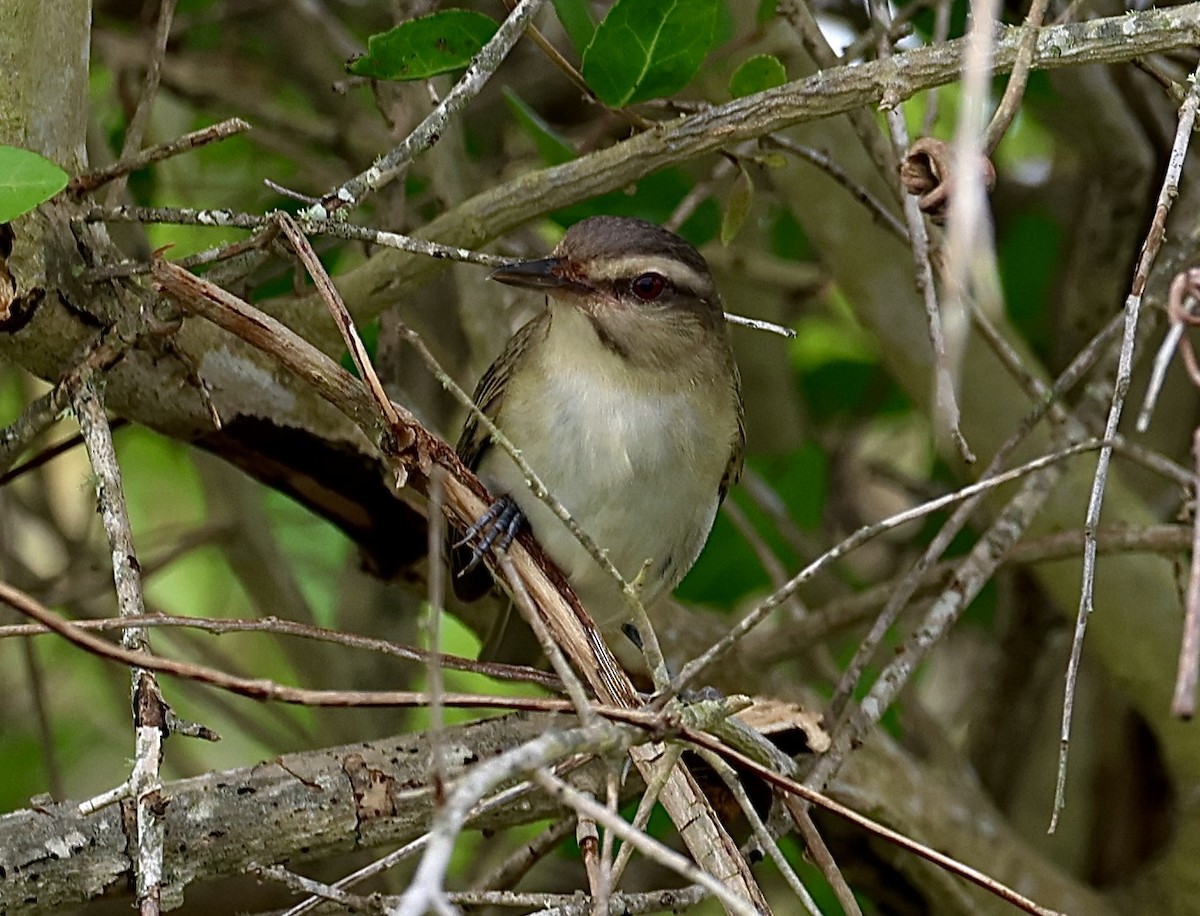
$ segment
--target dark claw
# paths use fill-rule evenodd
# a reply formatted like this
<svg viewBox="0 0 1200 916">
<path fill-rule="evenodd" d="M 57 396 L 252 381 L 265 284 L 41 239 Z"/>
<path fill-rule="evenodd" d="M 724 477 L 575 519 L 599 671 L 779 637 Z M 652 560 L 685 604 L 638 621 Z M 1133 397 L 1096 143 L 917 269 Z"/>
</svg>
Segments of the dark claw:
<svg viewBox="0 0 1200 916">
<path fill-rule="evenodd" d="M 525 518 L 515 501 L 509 495 L 501 495 L 487 510 L 465 533 L 453 546 L 461 547 L 473 542 L 470 561 L 459 572 L 460 577 L 476 568 L 489 550 L 504 551 L 510 546 Z"/>
</svg>

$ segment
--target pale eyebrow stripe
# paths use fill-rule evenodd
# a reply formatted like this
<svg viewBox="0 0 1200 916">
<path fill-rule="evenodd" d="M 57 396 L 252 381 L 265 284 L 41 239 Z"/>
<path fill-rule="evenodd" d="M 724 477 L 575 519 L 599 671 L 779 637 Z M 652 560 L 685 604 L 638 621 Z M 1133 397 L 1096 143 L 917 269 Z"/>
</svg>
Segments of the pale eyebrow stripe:
<svg viewBox="0 0 1200 916">
<path fill-rule="evenodd" d="M 687 265 L 674 259 L 650 255 L 633 255 L 613 260 L 595 261 L 590 264 L 588 272 L 593 279 L 602 280 L 611 280 L 636 277 L 642 274 L 652 272 L 661 274 L 678 287 L 695 291 L 704 291 L 710 284 L 707 278 Z"/>
</svg>

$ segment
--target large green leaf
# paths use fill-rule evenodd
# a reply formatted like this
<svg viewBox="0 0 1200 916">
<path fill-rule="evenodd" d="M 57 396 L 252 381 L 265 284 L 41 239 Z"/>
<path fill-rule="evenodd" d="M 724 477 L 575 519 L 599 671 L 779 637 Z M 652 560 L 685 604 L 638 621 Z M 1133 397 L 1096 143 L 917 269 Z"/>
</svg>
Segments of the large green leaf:
<svg viewBox="0 0 1200 916">
<path fill-rule="evenodd" d="M 66 186 L 68 179 L 67 173 L 51 161 L 33 152 L 20 148 L 0 146 L 0 223 L 6 223 L 32 210 L 55 195 Z"/>
<path fill-rule="evenodd" d="M 407 21 L 392 29 L 369 37 L 367 53 L 349 63 L 348 70 L 354 74 L 370 78 L 401 81 L 422 79 L 465 68 L 499 27 L 494 20 L 483 14 L 463 9 L 449 9 Z"/>
<path fill-rule="evenodd" d="M 599 26 L 583 55 L 582 72 L 589 85 L 606 105 L 617 107 L 674 94 L 687 85 L 698 71 L 711 47 L 721 0 L 618 0 Z"/>
</svg>

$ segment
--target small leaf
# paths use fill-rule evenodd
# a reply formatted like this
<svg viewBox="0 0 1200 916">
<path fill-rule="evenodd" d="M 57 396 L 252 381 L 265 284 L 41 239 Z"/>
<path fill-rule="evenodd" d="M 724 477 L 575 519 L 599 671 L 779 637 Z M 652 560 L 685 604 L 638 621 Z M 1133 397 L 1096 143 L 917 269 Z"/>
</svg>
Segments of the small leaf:
<svg viewBox="0 0 1200 916">
<path fill-rule="evenodd" d="M 787 83 L 787 75 L 783 64 L 773 55 L 763 54 L 749 58 L 733 74 L 729 83 L 729 90 L 732 98 L 739 98 Z"/>
<path fill-rule="evenodd" d="M 370 78 L 401 81 L 422 79 L 465 68 L 497 30 L 498 24 L 488 16 L 468 10 L 450 9 L 407 21 L 392 29 L 368 37 L 368 53 L 348 63 L 350 73 Z"/>
<path fill-rule="evenodd" d="M 55 195 L 66 186 L 68 179 L 67 173 L 51 161 L 33 152 L 20 148 L 0 146 L 0 224 L 8 222 L 32 210 Z"/>
<path fill-rule="evenodd" d="M 548 165 L 557 165 L 577 158 L 574 149 L 558 134 L 554 131 L 546 121 L 512 90 L 506 87 L 503 91 L 505 99 L 514 113 L 520 126 L 532 139 L 543 162 Z"/>
<path fill-rule="evenodd" d="M 617 0 L 595 33 L 583 56 L 582 71 L 585 80 L 606 105 L 618 107 L 673 94 L 686 86 L 696 74 L 711 48 L 720 0 L 666 0 L 659 2 L 644 0 Z"/>
<path fill-rule="evenodd" d="M 741 229 L 749 213 L 753 197 L 754 188 L 753 183 L 748 173 L 744 168 L 740 168 L 729 197 L 721 228 L 720 238 L 722 245 L 727 246 L 736 236 Z"/>
<path fill-rule="evenodd" d="M 553 0 L 553 4 L 559 20 L 575 48 L 580 53 L 590 44 L 596 28 L 587 0 Z"/>
</svg>

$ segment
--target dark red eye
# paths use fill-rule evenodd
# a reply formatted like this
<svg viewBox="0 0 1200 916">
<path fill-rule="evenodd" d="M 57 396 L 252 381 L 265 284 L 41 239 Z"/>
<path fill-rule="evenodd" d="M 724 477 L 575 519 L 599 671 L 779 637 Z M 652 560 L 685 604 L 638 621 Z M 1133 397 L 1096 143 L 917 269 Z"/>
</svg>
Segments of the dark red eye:
<svg viewBox="0 0 1200 916">
<path fill-rule="evenodd" d="M 662 275 L 655 273 L 646 273 L 633 280 L 631 286 L 632 290 L 636 296 L 645 301 L 651 301 L 659 298 L 667 288 L 667 281 Z"/>
</svg>

